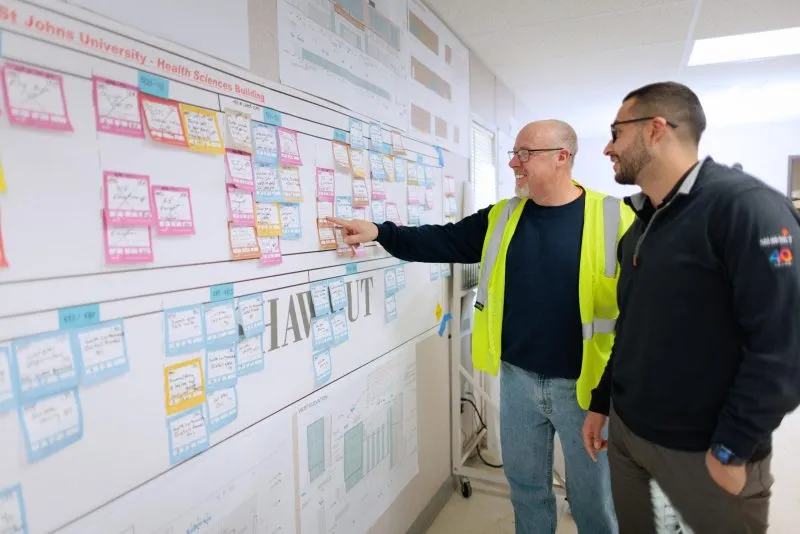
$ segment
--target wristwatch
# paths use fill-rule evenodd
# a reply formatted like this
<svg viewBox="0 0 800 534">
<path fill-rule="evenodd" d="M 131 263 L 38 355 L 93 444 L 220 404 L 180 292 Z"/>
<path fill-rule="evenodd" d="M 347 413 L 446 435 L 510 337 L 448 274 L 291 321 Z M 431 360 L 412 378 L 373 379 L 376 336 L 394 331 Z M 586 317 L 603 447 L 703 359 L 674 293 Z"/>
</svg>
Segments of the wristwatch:
<svg viewBox="0 0 800 534">
<path fill-rule="evenodd" d="M 729 449 L 725 446 L 720 444 L 716 444 L 711 446 L 710 450 L 713 457 L 717 459 L 722 465 L 744 465 L 746 461 L 738 457 Z"/>
</svg>

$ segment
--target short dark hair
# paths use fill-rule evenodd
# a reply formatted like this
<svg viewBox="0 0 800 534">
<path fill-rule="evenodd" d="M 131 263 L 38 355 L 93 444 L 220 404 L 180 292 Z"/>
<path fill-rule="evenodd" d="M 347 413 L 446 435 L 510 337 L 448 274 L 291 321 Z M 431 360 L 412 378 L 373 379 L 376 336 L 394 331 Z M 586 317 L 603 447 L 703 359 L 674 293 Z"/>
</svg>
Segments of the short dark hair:
<svg viewBox="0 0 800 534">
<path fill-rule="evenodd" d="M 706 119 L 704 111 L 697 95 L 686 86 L 676 82 L 657 82 L 639 88 L 631 92 L 623 99 L 623 103 L 631 99 L 636 99 L 633 109 L 639 114 L 650 116 L 660 116 L 678 125 L 675 133 L 686 134 L 694 144 L 699 144 L 700 139 L 706 127 Z"/>
</svg>

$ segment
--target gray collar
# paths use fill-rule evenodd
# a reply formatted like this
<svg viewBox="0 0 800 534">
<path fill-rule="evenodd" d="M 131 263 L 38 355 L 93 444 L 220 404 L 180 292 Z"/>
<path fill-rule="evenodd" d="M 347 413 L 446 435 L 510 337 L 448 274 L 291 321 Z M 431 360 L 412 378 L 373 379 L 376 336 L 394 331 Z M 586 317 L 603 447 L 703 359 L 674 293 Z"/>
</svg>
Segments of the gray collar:
<svg viewBox="0 0 800 534">
<path fill-rule="evenodd" d="M 676 195 L 689 195 L 695 185 L 701 168 L 710 158 L 706 157 L 698 162 L 693 169 L 685 179 L 676 193 Z M 640 192 L 629 197 L 630 204 L 636 212 L 643 209 L 649 200 L 645 194 Z"/>
</svg>

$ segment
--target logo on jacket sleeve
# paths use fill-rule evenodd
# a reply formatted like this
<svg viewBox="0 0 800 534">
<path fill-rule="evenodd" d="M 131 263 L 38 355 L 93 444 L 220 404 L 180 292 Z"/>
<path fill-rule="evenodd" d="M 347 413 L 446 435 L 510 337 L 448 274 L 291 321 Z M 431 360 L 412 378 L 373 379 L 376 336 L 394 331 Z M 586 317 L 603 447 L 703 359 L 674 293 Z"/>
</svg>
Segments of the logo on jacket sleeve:
<svg viewBox="0 0 800 534">
<path fill-rule="evenodd" d="M 772 265 L 777 268 L 785 267 L 789 267 L 793 265 L 792 236 L 787 228 L 782 228 L 779 235 L 775 235 L 763 237 L 759 240 L 761 247 L 769 250 L 769 260 Z"/>
</svg>

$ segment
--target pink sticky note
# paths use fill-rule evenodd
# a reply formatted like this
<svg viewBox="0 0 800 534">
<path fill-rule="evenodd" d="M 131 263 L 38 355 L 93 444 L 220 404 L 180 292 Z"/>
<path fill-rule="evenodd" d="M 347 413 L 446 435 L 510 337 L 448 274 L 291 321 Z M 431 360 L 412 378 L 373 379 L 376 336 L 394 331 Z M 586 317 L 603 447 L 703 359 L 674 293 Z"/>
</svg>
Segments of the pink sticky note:
<svg viewBox="0 0 800 534">
<path fill-rule="evenodd" d="M 234 226 L 249 226 L 254 227 L 256 224 L 256 216 L 254 199 L 252 192 L 241 189 L 229 184 L 227 188 L 229 219 Z"/>
<path fill-rule="evenodd" d="M 333 202 L 335 197 L 335 188 L 334 171 L 331 169 L 317 167 L 316 170 L 317 192 L 317 200 Z"/>
<path fill-rule="evenodd" d="M 153 261 L 153 252 L 150 228 L 143 226 L 110 226 L 104 215 L 103 222 L 103 229 L 106 263 L 111 265 L 120 264 L 148 263 Z"/>
<path fill-rule="evenodd" d="M 282 254 L 280 246 L 280 237 L 259 237 L 258 239 L 262 255 L 259 262 L 263 265 L 274 265 L 282 263 Z"/>
<path fill-rule="evenodd" d="M 152 223 L 154 214 L 151 203 L 149 176 L 109 171 L 104 171 L 104 207 L 109 226 L 148 226 Z"/>
<path fill-rule="evenodd" d="M 98 131 L 139 138 L 145 137 L 139 102 L 139 92 L 137 87 L 117 81 L 95 76 L 93 76 L 93 101 L 96 119 L 96 127 Z"/>
<path fill-rule="evenodd" d="M 297 132 L 279 126 L 278 130 L 279 164 L 289 166 L 298 166 L 302 165 L 297 135 Z"/>
<path fill-rule="evenodd" d="M 385 188 L 385 182 L 378 180 L 373 179 L 371 182 L 372 186 L 372 194 L 371 196 L 372 200 L 384 200 L 388 197 Z"/>
<path fill-rule="evenodd" d="M 237 187 L 251 192 L 255 190 L 255 186 L 251 155 L 243 151 L 227 149 L 226 154 L 227 182 L 236 185 Z"/>
<path fill-rule="evenodd" d="M 73 131 L 67 108 L 66 100 L 63 87 L 63 79 L 61 75 L 30 67 L 11 63 L 7 63 L 0 68 L 0 76 L 3 82 L 5 107 L 11 124 L 63 131 Z"/>
<path fill-rule="evenodd" d="M 190 188 L 153 185 L 151 189 L 152 193 L 152 200 L 157 220 L 157 230 L 159 235 L 195 235 L 195 229 L 191 199 Z"/>
</svg>

